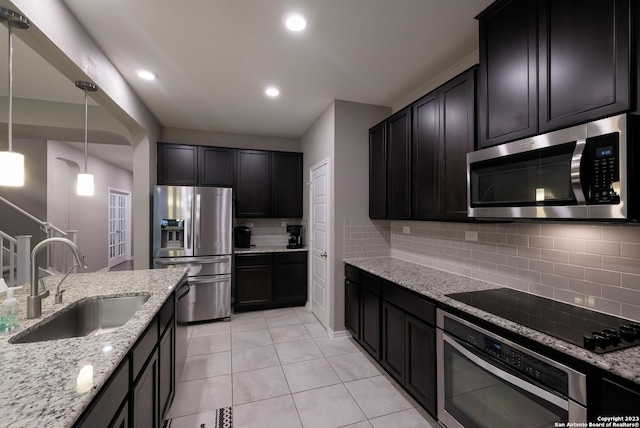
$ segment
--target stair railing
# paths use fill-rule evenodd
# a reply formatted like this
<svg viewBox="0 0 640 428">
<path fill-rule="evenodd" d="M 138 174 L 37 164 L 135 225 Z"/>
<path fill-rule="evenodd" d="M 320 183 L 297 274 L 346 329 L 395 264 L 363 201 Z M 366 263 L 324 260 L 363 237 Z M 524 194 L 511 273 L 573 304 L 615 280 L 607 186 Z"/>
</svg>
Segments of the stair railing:
<svg viewBox="0 0 640 428">
<path fill-rule="evenodd" d="M 46 234 L 46 238 L 57 237 L 63 237 L 68 239 L 75 243 L 77 242 L 77 230 L 71 230 L 65 231 L 48 222 L 39 219 L 13 203 L 0 196 L 0 202 L 4 203 L 26 217 L 39 225 L 41 230 Z M 55 257 L 52 249 L 56 246 L 49 246 L 46 250 L 46 266 L 60 272 L 66 272 L 69 266 L 68 255 L 66 251 L 60 257 Z M 30 242 L 26 256 L 27 267 L 30 265 Z M 19 258 L 25 258 L 25 254 L 20 253 L 20 250 L 16 247 Z M 28 267 L 27 270 L 27 282 L 30 282 L 30 272 Z M 20 273 L 20 267 L 16 264 L 17 268 Z M 20 280 L 16 276 L 16 280 Z M 17 235 L 15 239 L 19 238 Z"/>
<path fill-rule="evenodd" d="M 0 231 L 0 246 L 2 250 L 2 254 L 0 258 L 0 270 L 3 276 L 7 275 L 5 279 L 8 286 L 14 286 L 28 283 L 30 280 L 30 264 L 29 259 L 31 235 L 22 235 L 14 237 Z"/>
</svg>

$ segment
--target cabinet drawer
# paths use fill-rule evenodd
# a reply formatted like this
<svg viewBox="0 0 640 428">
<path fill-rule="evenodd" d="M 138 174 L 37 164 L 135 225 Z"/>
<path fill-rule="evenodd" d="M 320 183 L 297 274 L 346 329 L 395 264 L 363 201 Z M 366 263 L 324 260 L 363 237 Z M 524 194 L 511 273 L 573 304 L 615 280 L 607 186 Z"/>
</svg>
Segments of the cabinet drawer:
<svg viewBox="0 0 640 428">
<path fill-rule="evenodd" d="M 380 278 L 370 274 L 361 271 L 360 279 L 360 283 L 361 287 L 379 296 L 381 287 L 381 282 Z"/>
<path fill-rule="evenodd" d="M 155 317 L 151 324 L 146 331 L 134 346 L 131 354 L 132 374 L 132 381 L 137 378 L 140 371 L 149 357 L 153 352 L 158 341 L 158 322 Z"/>
<path fill-rule="evenodd" d="M 268 265 L 272 264 L 273 260 L 273 255 L 270 253 L 266 254 L 257 254 L 235 255 L 235 266 L 251 266 Z"/>
<path fill-rule="evenodd" d="M 435 305 L 432 303 L 410 292 L 405 290 L 398 286 L 389 282 L 385 281 L 383 283 L 383 299 L 401 308 L 405 311 L 422 320 L 432 325 L 435 325 Z"/>
<path fill-rule="evenodd" d="M 172 318 L 174 314 L 175 310 L 175 298 L 173 292 L 160 310 L 158 317 L 159 321 L 160 335 L 164 332 Z"/>
<path fill-rule="evenodd" d="M 299 251 L 297 252 L 288 252 L 274 253 L 274 258 L 275 264 L 283 264 L 302 263 L 306 263 L 307 259 L 307 251 Z"/>
<path fill-rule="evenodd" d="M 360 282 L 360 271 L 356 268 L 350 265 L 346 264 L 345 265 L 345 277 L 350 281 L 354 283 L 359 284 Z"/>
</svg>

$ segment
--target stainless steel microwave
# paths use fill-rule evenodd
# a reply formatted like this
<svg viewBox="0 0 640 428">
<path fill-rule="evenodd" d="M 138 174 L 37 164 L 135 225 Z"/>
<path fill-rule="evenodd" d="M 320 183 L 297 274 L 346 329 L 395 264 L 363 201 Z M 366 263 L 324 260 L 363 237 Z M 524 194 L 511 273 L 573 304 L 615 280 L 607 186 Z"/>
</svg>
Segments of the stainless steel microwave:
<svg viewBox="0 0 640 428">
<path fill-rule="evenodd" d="M 468 216 L 479 218 L 496 218 L 638 220 L 638 177 L 640 173 L 639 157 L 634 156 L 634 152 L 640 150 L 637 130 L 638 117 L 624 114 L 472 152 L 467 155 L 467 184 Z"/>
</svg>

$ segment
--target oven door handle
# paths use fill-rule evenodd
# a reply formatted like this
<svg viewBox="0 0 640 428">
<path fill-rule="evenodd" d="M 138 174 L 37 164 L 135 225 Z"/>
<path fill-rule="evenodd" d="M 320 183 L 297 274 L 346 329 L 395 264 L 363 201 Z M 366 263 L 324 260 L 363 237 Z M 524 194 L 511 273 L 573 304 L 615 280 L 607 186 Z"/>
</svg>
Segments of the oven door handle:
<svg viewBox="0 0 640 428">
<path fill-rule="evenodd" d="M 456 340 L 448 335 L 444 334 L 443 339 L 457 351 L 472 362 L 490 373 L 515 386 L 557 406 L 562 409 L 568 411 L 569 407 L 569 401 L 550 392 L 536 386 L 495 366 L 467 349 Z"/>
</svg>

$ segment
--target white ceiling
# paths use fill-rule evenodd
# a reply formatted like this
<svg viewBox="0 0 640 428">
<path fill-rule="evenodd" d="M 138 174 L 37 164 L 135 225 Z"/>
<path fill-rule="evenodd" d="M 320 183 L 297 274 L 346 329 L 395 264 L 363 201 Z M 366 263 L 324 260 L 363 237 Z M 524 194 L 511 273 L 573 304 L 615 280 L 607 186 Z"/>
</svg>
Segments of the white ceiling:
<svg viewBox="0 0 640 428">
<path fill-rule="evenodd" d="M 477 49 L 477 21 L 473 18 L 493 0 L 192 0 L 177 2 L 162 0 L 63 0 L 164 127 L 288 137 L 300 137 L 320 114 L 334 99 L 388 106 L 393 105 Z M 308 28 L 302 33 L 291 33 L 282 26 L 282 17 L 293 10 L 308 17 Z M 160 77 L 152 82 L 140 80 L 134 73 L 138 68 L 148 68 Z M 270 99 L 262 93 L 267 85 L 279 86 L 281 93 L 277 99 Z"/>
</svg>

